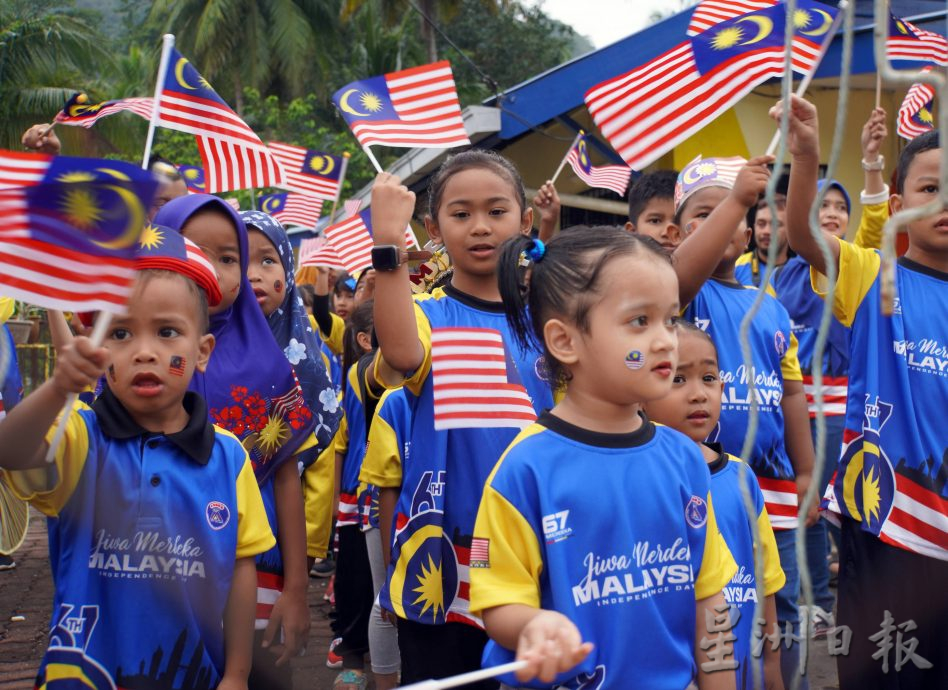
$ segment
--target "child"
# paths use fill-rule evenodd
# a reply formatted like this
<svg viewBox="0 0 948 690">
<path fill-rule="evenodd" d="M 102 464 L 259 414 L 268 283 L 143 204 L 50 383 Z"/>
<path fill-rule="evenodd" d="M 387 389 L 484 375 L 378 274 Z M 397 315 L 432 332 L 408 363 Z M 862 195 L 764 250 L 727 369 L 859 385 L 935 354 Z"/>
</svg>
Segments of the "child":
<svg viewBox="0 0 948 690">
<path fill-rule="evenodd" d="M 640 176 L 630 187 L 628 194 L 629 218 L 625 225 L 626 230 L 648 236 L 657 241 L 668 251 L 674 251 L 682 239 L 679 228 L 675 223 L 674 189 L 678 174 L 675 170 L 658 170 Z"/>
<path fill-rule="evenodd" d="M 943 210 L 907 224 L 909 248 L 894 268 L 897 299 L 891 317 L 880 313 L 880 252 L 858 247 L 824 232 L 838 276 L 832 307 L 836 318 L 852 329 L 844 445 L 826 507 L 841 520 L 838 620 L 853 630 L 850 653 L 837 658 L 841 690 L 860 688 L 948 688 L 948 665 L 944 652 L 948 645 L 948 590 L 942 584 L 948 580 L 948 503 L 945 496 L 945 437 L 943 411 L 948 408 L 948 380 L 943 375 L 945 325 L 948 321 L 948 213 Z M 820 154 L 816 108 L 796 96 L 790 101 L 788 146 L 793 159 L 789 196 L 788 229 L 791 246 L 811 264 L 814 288 L 824 294 L 827 266 L 821 250 L 809 231 L 807 216 L 815 195 Z M 903 150 L 898 163 L 897 188 L 889 203 L 896 212 L 938 202 L 943 152 L 937 130 L 916 137 Z M 896 625 L 904 637 L 891 668 L 887 645 Z M 772 110 L 773 117 L 780 117 L 780 106 Z"/>
<path fill-rule="evenodd" d="M 490 638 L 529 664 L 516 678 L 605 690 L 635 686 L 657 688 L 734 688 L 733 674 L 706 672 L 700 639 L 711 636 L 705 614 L 727 618 L 722 589 L 737 570 L 715 523 L 707 466 L 695 445 L 680 433 L 651 423 L 640 411 L 641 405 L 669 393 L 677 360 L 678 289 L 669 258 L 655 242 L 613 227 L 578 227 L 562 234 L 545 246 L 526 239 L 510 239 L 502 250 L 499 279 L 510 326 L 520 344 L 541 343 L 552 381 L 565 384 L 565 397 L 514 440 L 487 480 L 477 518 L 471 556 L 472 610 L 481 612 Z"/>
<path fill-rule="evenodd" d="M 717 348 L 724 390 L 720 425 L 709 441 L 719 442 L 727 453 L 738 455 L 742 452 L 750 408 L 750 374 L 746 369 L 739 336 L 742 320 L 758 296 L 756 289 L 741 285 L 735 278 L 735 262 L 748 245 L 749 233 L 744 217 L 766 185 L 769 174 L 765 166 L 767 157 L 750 160 L 733 179 L 716 159 L 696 160 L 681 173 L 675 197 L 680 226 L 693 228 L 675 254 L 685 317 L 710 334 Z M 799 625 L 799 576 L 796 564 L 795 545 L 798 505 L 808 487 L 814 459 L 804 392 L 789 317 L 779 301 L 766 293 L 749 331 L 759 424 L 747 461 L 760 482 L 780 553 L 780 560 L 787 584 L 776 594 L 778 620 L 782 631 L 788 622 L 796 632 Z M 800 646 L 796 641 L 780 655 L 785 687 L 791 687 L 798 673 Z M 708 274 L 701 271 L 714 260 L 717 264 L 696 295 L 690 291 Z M 806 517 L 809 524 L 817 519 L 815 509 Z"/>
<path fill-rule="evenodd" d="M 6 304 L 2 304 L 7 298 L 0 298 L 0 337 L 4 340 L 0 347 L 0 360 L 5 358 L 6 366 L 0 386 L 0 420 L 20 401 L 22 395 L 22 383 L 16 353 L 16 346 L 11 332 L 5 323 L 12 313 L 12 309 L 6 310 Z M 11 555 L 0 553 L 0 571 L 12 570 L 17 566 Z M 9 298 L 9 303 L 12 305 L 13 300 Z"/>
<path fill-rule="evenodd" d="M 208 332 L 207 308 L 222 299 L 212 267 L 198 249 L 165 227 L 153 231 L 138 260 L 139 274 L 125 315 L 114 316 L 104 348 L 94 349 L 87 338 L 78 337 L 60 351 L 53 376 L 0 422 L 0 477 L 20 496 L 49 517 L 50 556 L 56 590 L 49 645 L 38 672 L 35 687 L 154 687 L 179 674 L 188 688 L 245 688 L 250 666 L 255 599 L 253 557 L 274 545 L 246 451 L 232 434 L 210 424 L 204 399 L 188 389 L 193 372 L 206 368 L 215 340 Z M 57 448 L 54 466 L 44 462 L 52 427 L 69 394 L 79 392 L 107 371 L 106 388 L 91 408 L 79 403 L 70 412 L 65 438 Z"/>
<path fill-rule="evenodd" d="M 753 686 L 752 652 L 756 642 L 752 635 L 760 629 L 753 624 L 756 599 L 755 549 L 754 535 L 749 524 L 741 487 L 743 481 L 754 509 L 753 515 L 764 560 L 762 592 L 766 598 L 761 608 L 764 615 L 763 634 L 772 635 L 777 619 L 774 595 L 785 583 L 774 536 L 761 491 L 751 470 L 738 459 L 721 450 L 720 445 L 703 442 L 713 433 L 720 416 L 722 390 L 717 353 L 713 341 L 706 333 L 686 320 L 678 323 L 678 361 L 671 392 L 663 398 L 646 404 L 645 409 L 650 419 L 682 432 L 698 445 L 711 473 L 711 493 L 718 525 L 729 549 L 737 562 L 738 571 L 724 590 L 725 599 L 734 613 L 734 659 L 738 661 L 737 688 L 750 690 Z M 780 667 L 780 652 L 767 642 L 764 646 L 763 681 L 766 690 L 783 688 Z"/>
<path fill-rule="evenodd" d="M 391 488 L 381 491 L 380 508 L 393 508 L 394 542 L 388 580 L 379 597 L 383 608 L 396 614 L 403 683 L 446 677 L 478 668 L 486 638 L 479 619 L 469 612 L 468 565 L 479 491 L 492 468 L 527 417 L 553 404 L 545 363 L 536 347 L 521 348 L 512 340 L 500 300 L 496 270 L 500 244 L 513 236 L 530 233 L 533 213 L 527 206 L 520 175 L 506 159 L 490 151 L 472 150 L 449 157 L 432 179 L 428 192 L 428 214 L 424 220 L 429 236 L 446 247 L 454 268 L 450 283 L 412 301 L 407 267 L 402 260 L 405 228 L 414 212 L 415 196 L 390 175 L 380 173 L 373 188 L 372 219 L 376 258 L 375 323 L 382 359 L 391 369 L 409 374 L 405 384 L 416 409 L 410 441 L 419 450 L 404 468 L 400 492 Z M 484 348 L 498 357 L 503 352 L 502 365 L 493 364 L 495 384 L 478 391 L 482 396 L 502 392 L 518 401 L 531 400 L 516 419 L 493 416 L 494 406 L 474 406 L 455 419 L 435 397 L 435 384 L 443 354 L 452 355 L 450 344 L 432 346 L 432 340 L 447 340 L 454 334 L 482 337 L 495 344 Z M 439 391 L 450 391 L 450 369 L 440 368 L 449 379 L 439 378 Z M 489 688 L 495 685 L 487 680 L 471 687 Z M 397 492 L 397 501 L 387 501 Z"/>
<path fill-rule="evenodd" d="M 305 645 L 310 624 L 305 594 L 308 584 L 303 500 L 295 454 L 308 450 L 314 442 L 320 449 L 330 444 L 334 429 L 316 426 L 316 418 L 307 406 L 294 373 L 281 348 L 277 345 L 246 276 L 249 256 L 246 226 L 231 206 L 211 195 L 194 194 L 169 201 L 158 214 L 158 220 L 177 230 L 203 248 L 217 270 L 223 296 L 221 303 L 211 310 L 211 331 L 217 342 L 215 354 L 206 371 L 192 380 L 191 387 L 206 397 L 212 420 L 236 434 L 248 449 L 265 502 L 276 507 L 277 540 L 280 548 L 258 558 L 258 609 L 255 660 L 250 687 L 288 687 L 291 680 L 288 663 Z M 284 644 L 268 649 L 282 626 Z"/>
</svg>

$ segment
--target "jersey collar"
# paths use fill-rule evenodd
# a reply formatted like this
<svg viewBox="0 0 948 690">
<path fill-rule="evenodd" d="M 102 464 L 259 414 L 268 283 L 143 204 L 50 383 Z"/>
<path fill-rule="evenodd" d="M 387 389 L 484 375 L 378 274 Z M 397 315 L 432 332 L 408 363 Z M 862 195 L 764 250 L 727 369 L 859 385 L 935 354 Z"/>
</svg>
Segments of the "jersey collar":
<svg viewBox="0 0 948 690">
<path fill-rule="evenodd" d="M 183 401 L 183 405 L 190 417 L 184 429 L 176 433 L 166 434 L 165 438 L 198 464 L 206 465 L 209 461 L 215 440 L 214 426 L 209 421 L 206 404 L 202 397 L 193 392 L 186 392 Z M 139 437 L 159 436 L 147 431 L 137 424 L 111 390 L 106 386 L 93 405 L 92 408 L 105 435 L 114 439 L 123 440 Z"/>
<path fill-rule="evenodd" d="M 718 454 L 718 457 L 713 461 L 708 464 L 709 471 L 712 475 L 724 469 L 727 465 L 727 455 L 723 450 L 721 443 L 704 442 L 703 444 Z"/>
<path fill-rule="evenodd" d="M 459 290 L 450 283 L 443 286 L 445 294 L 462 303 L 468 306 L 481 311 L 497 313 L 504 313 L 505 310 L 502 302 L 495 302 L 482 299 Z"/>
<path fill-rule="evenodd" d="M 544 411 L 537 420 L 537 423 L 562 436 L 587 445 L 613 449 L 634 448 L 648 443 L 655 436 L 655 428 L 643 412 L 639 413 L 643 423 L 636 431 L 628 433 L 608 433 L 591 431 L 571 424 L 554 415 L 549 411 Z"/>
</svg>

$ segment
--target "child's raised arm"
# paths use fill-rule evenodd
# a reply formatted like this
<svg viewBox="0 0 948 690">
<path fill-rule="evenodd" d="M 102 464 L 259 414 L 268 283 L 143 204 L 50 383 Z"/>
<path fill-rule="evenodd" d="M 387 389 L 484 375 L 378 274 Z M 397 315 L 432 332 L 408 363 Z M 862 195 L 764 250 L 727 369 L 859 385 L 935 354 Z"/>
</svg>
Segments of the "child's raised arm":
<svg viewBox="0 0 948 690">
<path fill-rule="evenodd" d="M 772 156 L 759 156 L 749 160 L 739 171 L 735 184 L 727 198 L 715 208 L 698 229 L 690 233 L 684 227 L 685 238 L 674 252 L 674 266 L 679 282 L 679 297 L 681 306 L 689 304 L 718 265 L 738 225 L 745 219 L 748 210 L 765 190 L 770 174 L 766 166 L 774 160 Z"/>
<path fill-rule="evenodd" d="M 390 271 L 379 271 L 376 277 L 376 293 L 374 303 L 374 325 L 383 358 L 388 365 L 398 372 L 409 372 L 418 368 L 424 361 L 424 349 L 418 335 L 407 264 L 403 262 L 397 269 Z M 415 194 L 402 185 L 398 177 L 383 172 L 378 174 L 373 188 L 371 210 L 374 245 L 394 245 L 402 252 L 405 244 L 405 232 L 414 211 Z"/>
<path fill-rule="evenodd" d="M 818 117 L 815 106 L 800 97 L 792 96 L 789 111 L 788 147 L 792 157 L 786 216 L 788 239 L 790 247 L 820 273 L 826 273 L 826 263 L 819 245 L 810 232 L 809 215 L 816 193 L 820 158 Z M 821 231 L 829 246 L 832 257 L 838 266 L 839 246 L 834 237 L 825 231 Z M 783 111 L 784 103 L 779 101 L 770 111 L 771 117 L 779 122 Z"/>
<path fill-rule="evenodd" d="M 47 450 L 46 435 L 65 404 L 69 395 L 82 392 L 97 381 L 104 372 L 109 361 L 109 352 L 105 347 L 94 348 L 88 338 L 78 337 L 57 352 L 57 362 L 53 376 L 14 408 L 0 423 L 0 467 L 11 470 L 21 470 L 46 466 L 44 458 Z"/>
<path fill-rule="evenodd" d="M 559 197 L 555 187 L 550 179 L 540 187 L 532 202 L 539 211 L 539 230 L 538 237 L 541 241 L 546 242 L 553 238 L 560 215 L 561 205 Z"/>
</svg>

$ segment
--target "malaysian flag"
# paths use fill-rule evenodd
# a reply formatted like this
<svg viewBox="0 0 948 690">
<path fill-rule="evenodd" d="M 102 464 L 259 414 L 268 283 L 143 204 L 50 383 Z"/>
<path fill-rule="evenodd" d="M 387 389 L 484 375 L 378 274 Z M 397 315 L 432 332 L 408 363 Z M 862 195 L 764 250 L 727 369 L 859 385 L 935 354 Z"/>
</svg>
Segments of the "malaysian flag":
<svg viewBox="0 0 948 690">
<path fill-rule="evenodd" d="M 890 13 L 889 30 L 886 47 L 886 55 L 889 60 L 904 60 L 933 63 L 940 65 L 948 65 L 948 39 L 942 35 L 922 29 L 907 21 L 896 17 Z"/>
<path fill-rule="evenodd" d="M 171 47 L 167 70 L 163 76 L 157 125 L 194 134 L 203 163 L 206 179 L 206 192 L 213 193 L 256 187 L 280 186 L 283 182 L 282 171 L 270 151 L 254 132 L 218 95 L 211 86 L 176 49 Z"/>
<path fill-rule="evenodd" d="M 694 36 L 706 30 L 719 23 L 775 5 L 778 0 L 701 0 L 694 9 L 687 31 L 687 35 Z"/>
<path fill-rule="evenodd" d="M 362 199 L 347 199 L 343 205 L 346 218 L 350 218 L 361 211 Z"/>
<path fill-rule="evenodd" d="M 934 129 L 933 107 L 935 92 L 934 87 L 929 84 L 917 83 L 912 85 L 900 107 L 897 120 L 897 133 L 904 138 L 909 140 Z"/>
<path fill-rule="evenodd" d="M 64 310 L 122 312 L 131 292 L 134 279 L 134 256 L 158 182 L 151 173 L 121 161 L 79 158 L 0 151 L 0 290 L 4 295 L 49 308 Z"/>
<path fill-rule="evenodd" d="M 625 195 L 631 175 L 631 168 L 624 165 L 593 166 L 589 160 L 587 140 L 584 134 L 580 133 L 567 155 L 567 160 L 576 175 L 589 186 L 609 189 L 621 196 Z"/>
<path fill-rule="evenodd" d="M 361 146 L 365 147 L 377 144 L 398 147 L 447 148 L 471 144 L 463 123 L 455 82 L 449 62 L 443 61 L 350 83 L 335 93 L 333 99 Z"/>
<path fill-rule="evenodd" d="M 304 260 L 316 253 L 317 250 L 325 244 L 325 238 L 321 237 L 317 237 L 313 238 L 307 238 L 300 241 L 298 256 L 298 262 L 301 266 Z"/>
<path fill-rule="evenodd" d="M 332 201 L 338 198 L 344 175 L 347 159 L 343 157 L 276 142 L 271 142 L 268 147 L 283 169 L 284 181 L 281 186 L 289 190 L 302 193 L 322 199 Z"/>
<path fill-rule="evenodd" d="M 489 539 L 485 538 L 480 538 L 474 537 L 471 542 L 470 557 L 470 567 L 475 568 L 490 568 L 489 547 Z"/>
<path fill-rule="evenodd" d="M 149 97 L 119 99 L 93 104 L 88 103 L 88 96 L 83 93 L 75 93 L 66 103 L 61 111 L 55 116 L 54 121 L 61 124 L 74 125 L 90 128 L 101 118 L 121 112 L 130 111 L 150 121 L 154 105 L 154 99 Z"/>
<path fill-rule="evenodd" d="M 371 252 L 373 245 L 371 233 L 371 213 L 367 210 L 326 228 L 324 233 L 328 242 L 336 251 L 341 262 L 350 275 L 371 266 Z"/>
<path fill-rule="evenodd" d="M 783 74 L 783 44 L 786 19 L 785 5 L 780 4 L 717 24 L 711 29 L 691 38 L 636 69 L 595 86 L 585 96 L 587 107 L 604 135 L 631 168 L 639 171 L 692 135 L 736 103 L 760 83 Z M 821 42 L 833 27 L 836 10 L 809 0 L 800 0 L 794 20 L 797 31 L 793 44 L 792 69 L 806 74 L 817 67 Z"/>
<path fill-rule="evenodd" d="M 264 212 L 269 214 L 286 226 L 293 225 L 309 228 L 314 228 L 321 214 L 323 201 L 310 196 L 293 193 L 276 193 L 260 197 L 260 209 Z"/>
<path fill-rule="evenodd" d="M 300 266 L 308 266 L 323 267 L 331 269 L 346 270 L 346 266 L 343 262 L 336 247 L 328 242 L 326 242 L 312 253 L 301 259 Z"/>
<path fill-rule="evenodd" d="M 178 170 L 184 180 L 189 191 L 196 193 L 206 193 L 205 171 L 201 167 L 186 165 L 178 165 Z"/>
<path fill-rule="evenodd" d="M 502 334 L 494 329 L 478 328 L 437 328 L 432 330 L 431 341 L 435 430 L 465 428 L 504 427 L 523 428 L 534 422 L 536 415 L 531 399 L 522 384 L 509 382 L 506 356 Z"/>
</svg>

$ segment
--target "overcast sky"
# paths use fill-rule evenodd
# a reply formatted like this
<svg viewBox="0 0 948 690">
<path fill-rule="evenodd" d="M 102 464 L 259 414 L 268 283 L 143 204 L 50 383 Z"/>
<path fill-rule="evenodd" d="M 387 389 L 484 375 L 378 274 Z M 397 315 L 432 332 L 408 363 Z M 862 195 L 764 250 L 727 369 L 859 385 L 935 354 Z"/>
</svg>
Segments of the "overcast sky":
<svg viewBox="0 0 948 690">
<path fill-rule="evenodd" d="M 650 14 L 655 10 L 675 9 L 681 6 L 679 0 L 529 0 L 529 4 L 540 5 L 547 14 L 572 27 L 576 32 L 589 38 L 596 48 L 600 48 L 638 31 L 648 25 Z"/>
</svg>

